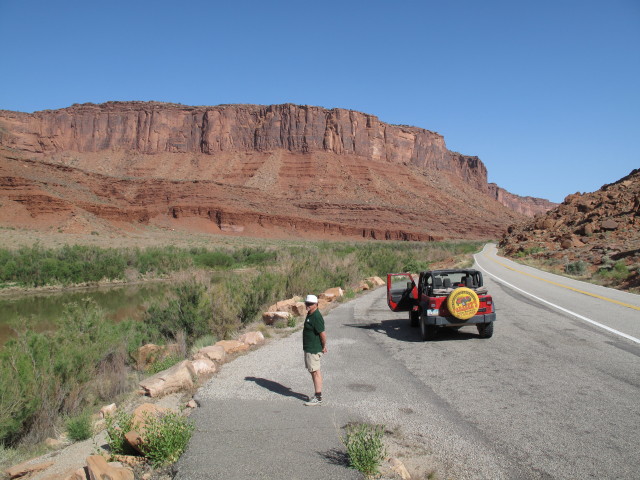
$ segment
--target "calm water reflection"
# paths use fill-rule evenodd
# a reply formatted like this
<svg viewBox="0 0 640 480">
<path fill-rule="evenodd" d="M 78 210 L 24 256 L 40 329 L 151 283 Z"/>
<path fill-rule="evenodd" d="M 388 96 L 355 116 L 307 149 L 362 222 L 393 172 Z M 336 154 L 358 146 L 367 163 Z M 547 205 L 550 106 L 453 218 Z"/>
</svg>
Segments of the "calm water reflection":
<svg viewBox="0 0 640 480">
<path fill-rule="evenodd" d="M 164 283 L 151 284 L 69 292 L 61 292 L 42 295 L 30 295 L 17 298 L 0 298 L 0 346 L 14 335 L 9 325 L 18 319 L 29 328 L 38 331 L 44 331 L 51 328 L 55 320 L 61 316 L 66 304 L 88 297 L 94 300 L 107 314 L 107 318 L 113 321 L 121 321 L 128 318 L 139 320 L 149 304 L 164 297 L 172 285 Z"/>
</svg>

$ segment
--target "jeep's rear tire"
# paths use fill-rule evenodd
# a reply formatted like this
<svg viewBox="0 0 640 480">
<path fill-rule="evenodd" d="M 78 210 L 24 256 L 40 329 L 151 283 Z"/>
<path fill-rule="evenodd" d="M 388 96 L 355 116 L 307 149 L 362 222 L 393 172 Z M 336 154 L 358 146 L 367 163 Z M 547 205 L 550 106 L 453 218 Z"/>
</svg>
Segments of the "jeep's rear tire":
<svg viewBox="0 0 640 480">
<path fill-rule="evenodd" d="M 434 339 L 437 333 L 437 326 L 427 324 L 422 316 L 421 316 L 419 321 L 421 337 L 423 341 L 428 341 Z"/>
<path fill-rule="evenodd" d="M 419 326 L 420 316 L 420 311 L 414 311 L 412 309 L 409 313 L 410 326 L 413 327 L 417 327 Z"/>
<path fill-rule="evenodd" d="M 477 327 L 480 338 L 491 338 L 493 334 L 494 327 L 492 322 L 484 324 L 477 324 Z"/>
</svg>

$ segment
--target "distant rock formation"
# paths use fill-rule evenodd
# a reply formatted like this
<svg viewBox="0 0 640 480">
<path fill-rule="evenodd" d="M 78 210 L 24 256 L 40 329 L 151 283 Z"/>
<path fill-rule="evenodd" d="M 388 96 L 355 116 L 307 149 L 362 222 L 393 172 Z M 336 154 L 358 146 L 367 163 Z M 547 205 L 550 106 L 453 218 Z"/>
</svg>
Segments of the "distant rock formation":
<svg viewBox="0 0 640 480">
<path fill-rule="evenodd" d="M 494 183 L 488 183 L 489 194 L 503 205 L 517 212 L 529 217 L 533 217 L 538 214 L 546 212 L 558 205 L 558 204 L 545 199 L 538 198 L 527 196 L 525 197 L 513 194 L 505 190 Z"/>
<path fill-rule="evenodd" d="M 421 128 L 385 124 L 375 116 L 349 110 L 293 105 L 229 105 L 198 107 L 152 102 L 109 102 L 101 105 L 87 104 L 28 114 L 0 110 L 0 196 L 6 208 L 0 211 L 0 224 L 75 232 L 120 228 L 126 224 L 195 230 L 233 235 L 315 238 L 345 237 L 402 240 L 431 240 L 447 238 L 495 238 L 523 214 L 532 214 L 537 199 L 517 197 L 487 184 L 487 169 L 479 158 L 448 151 L 441 135 Z"/>
</svg>

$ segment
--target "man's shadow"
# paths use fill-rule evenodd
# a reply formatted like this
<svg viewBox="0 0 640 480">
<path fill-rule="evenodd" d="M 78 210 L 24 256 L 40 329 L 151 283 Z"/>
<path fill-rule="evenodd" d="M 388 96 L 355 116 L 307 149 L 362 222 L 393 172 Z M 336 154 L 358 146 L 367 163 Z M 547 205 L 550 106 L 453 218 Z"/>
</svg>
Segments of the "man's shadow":
<svg viewBox="0 0 640 480">
<path fill-rule="evenodd" d="M 279 383 L 274 381 L 261 378 L 253 377 L 249 376 L 244 378 L 245 380 L 254 382 L 258 385 L 268 390 L 281 395 L 288 397 L 293 397 L 300 400 L 309 400 L 308 396 L 303 394 L 292 391 L 289 387 L 286 387 Z"/>
</svg>

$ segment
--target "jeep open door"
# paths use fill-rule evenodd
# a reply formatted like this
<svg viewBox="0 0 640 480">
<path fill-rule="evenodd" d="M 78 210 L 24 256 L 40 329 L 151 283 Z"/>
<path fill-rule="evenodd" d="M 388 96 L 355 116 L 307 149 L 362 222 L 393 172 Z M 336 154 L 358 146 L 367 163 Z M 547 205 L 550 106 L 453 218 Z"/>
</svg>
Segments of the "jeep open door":
<svg viewBox="0 0 640 480">
<path fill-rule="evenodd" d="M 389 273 L 387 276 L 387 302 L 390 309 L 395 312 L 411 311 L 417 303 L 418 298 L 417 285 L 410 273 Z"/>
</svg>

